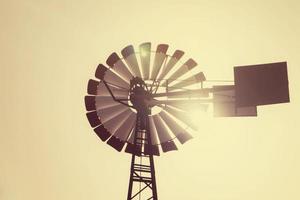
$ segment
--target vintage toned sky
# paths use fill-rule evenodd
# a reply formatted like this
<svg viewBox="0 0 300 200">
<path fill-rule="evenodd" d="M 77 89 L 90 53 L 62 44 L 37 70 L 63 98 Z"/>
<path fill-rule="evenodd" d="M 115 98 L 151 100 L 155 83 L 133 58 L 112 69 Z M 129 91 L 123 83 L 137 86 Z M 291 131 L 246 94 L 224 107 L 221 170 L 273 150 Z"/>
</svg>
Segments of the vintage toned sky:
<svg viewBox="0 0 300 200">
<path fill-rule="evenodd" d="M 288 61 L 291 103 L 257 108 L 260 115 L 256 118 L 246 118 L 214 119 L 209 112 L 206 117 L 199 117 L 200 130 L 191 141 L 181 147 L 179 151 L 167 153 L 156 159 L 158 192 L 160 199 L 219 200 L 300 200 L 300 136 L 299 132 L 300 76 L 300 3 L 296 0 L 207 1 L 201 0 L 168 0 L 156 1 L 130 0 L 126 1 L 106 0 L 56 0 L 48 1 L 20 0 L 0 1 L 0 58 L 1 75 L 0 84 L 1 91 L 0 106 L 0 200 L 85 200 L 97 200 L 101 199 L 120 200 L 126 197 L 128 184 L 130 156 L 124 153 L 118 153 L 100 141 L 90 127 L 86 118 L 83 98 L 86 92 L 87 79 L 92 78 L 97 64 L 104 61 L 111 52 L 120 50 L 128 44 L 137 45 L 146 41 L 169 44 L 173 48 L 181 49 L 197 61 L 209 79 L 233 79 L 233 66 L 282 61 Z"/>
</svg>

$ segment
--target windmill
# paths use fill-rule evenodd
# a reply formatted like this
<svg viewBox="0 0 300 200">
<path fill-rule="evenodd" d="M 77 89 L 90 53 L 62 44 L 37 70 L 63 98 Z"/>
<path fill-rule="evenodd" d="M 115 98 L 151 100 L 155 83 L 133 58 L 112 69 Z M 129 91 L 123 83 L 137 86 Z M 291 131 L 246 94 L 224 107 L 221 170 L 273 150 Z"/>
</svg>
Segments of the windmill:
<svg viewBox="0 0 300 200">
<path fill-rule="evenodd" d="M 106 60 L 107 65 L 99 64 L 95 73 L 97 80 L 89 79 L 87 90 L 88 94 L 85 98 L 86 114 L 90 124 L 100 139 L 118 151 L 123 151 L 132 154 L 128 193 L 127 200 L 141 198 L 158 200 L 154 163 L 154 156 L 159 156 L 161 152 L 166 152 L 176 150 L 179 143 L 183 144 L 192 138 L 191 132 L 196 125 L 189 118 L 188 107 L 200 108 L 204 110 L 212 103 L 215 117 L 234 117 L 257 116 L 257 106 L 264 105 L 289 102 L 289 96 L 287 72 L 287 63 L 283 62 L 248 66 L 242 66 L 234 67 L 234 84 L 228 85 L 213 85 L 209 87 L 204 87 L 207 81 L 204 73 L 196 69 L 197 64 L 192 58 L 183 61 L 184 52 L 180 50 L 175 50 L 172 55 L 166 54 L 169 46 L 165 44 L 159 44 L 155 50 L 151 50 L 151 43 L 144 43 L 139 46 L 139 50 L 135 51 L 132 45 L 126 46 L 121 52 L 121 56 L 114 52 Z"/>
</svg>

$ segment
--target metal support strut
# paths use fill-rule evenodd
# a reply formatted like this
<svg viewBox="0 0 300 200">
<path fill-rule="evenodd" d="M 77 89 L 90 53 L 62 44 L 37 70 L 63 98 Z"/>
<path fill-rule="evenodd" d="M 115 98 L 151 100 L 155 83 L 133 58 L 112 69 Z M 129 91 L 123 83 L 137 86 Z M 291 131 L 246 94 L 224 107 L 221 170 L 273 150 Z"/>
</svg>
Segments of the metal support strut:
<svg viewBox="0 0 300 200">
<path fill-rule="evenodd" d="M 149 126 L 149 122 L 147 114 L 139 113 L 138 112 L 137 116 L 134 140 L 135 151 L 132 153 L 132 157 L 129 184 L 127 200 L 140 199 L 138 200 L 144 199 L 148 200 L 152 199 L 153 200 L 157 200 L 157 194 L 154 163 L 153 155 L 147 151 L 147 146 L 152 144 L 151 141 Z"/>
</svg>

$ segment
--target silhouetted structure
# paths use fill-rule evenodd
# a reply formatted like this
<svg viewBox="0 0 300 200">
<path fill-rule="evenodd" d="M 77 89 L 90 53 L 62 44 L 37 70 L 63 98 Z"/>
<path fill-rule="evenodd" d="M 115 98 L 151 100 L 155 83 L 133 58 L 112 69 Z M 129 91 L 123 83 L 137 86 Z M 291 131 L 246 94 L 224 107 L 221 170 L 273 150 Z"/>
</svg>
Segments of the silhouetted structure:
<svg viewBox="0 0 300 200">
<path fill-rule="evenodd" d="M 88 120 L 99 138 L 120 152 L 125 146 L 125 152 L 132 154 L 128 194 L 127 199 L 131 200 L 142 196 L 151 199 L 157 200 L 157 193 L 153 155 L 159 156 L 161 151 L 165 152 L 177 150 L 178 142 L 182 144 L 192 138 L 190 132 L 196 125 L 189 118 L 188 107 L 200 108 L 205 111 L 209 104 L 213 103 L 215 116 L 223 117 L 248 116 L 257 116 L 256 106 L 268 104 L 289 102 L 287 71 L 286 62 L 251 66 L 235 67 L 234 71 L 235 85 L 220 85 L 204 88 L 206 80 L 203 72 L 195 72 L 196 62 L 192 59 L 188 59 L 185 63 L 180 61 L 184 54 L 182 50 L 177 50 L 171 55 L 167 55 L 168 44 L 159 44 L 155 51 L 151 51 L 151 43 L 144 43 L 139 46 L 139 52 L 135 51 L 132 45 L 127 46 L 121 51 L 122 57 L 119 57 L 117 53 L 112 53 L 105 62 L 109 67 L 99 64 L 96 70 L 95 76 L 98 80 L 90 79 L 88 83 L 88 95 L 85 99 Z M 198 85 L 198 89 L 191 89 L 194 85 Z"/>
</svg>

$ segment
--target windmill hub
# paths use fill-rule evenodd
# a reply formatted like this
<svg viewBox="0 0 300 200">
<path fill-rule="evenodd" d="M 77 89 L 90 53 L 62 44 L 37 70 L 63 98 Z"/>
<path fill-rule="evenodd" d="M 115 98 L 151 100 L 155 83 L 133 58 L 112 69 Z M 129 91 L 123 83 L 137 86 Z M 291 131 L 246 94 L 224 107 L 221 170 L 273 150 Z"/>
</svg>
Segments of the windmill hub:
<svg viewBox="0 0 300 200">
<path fill-rule="evenodd" d="M 138 77 L 134 77 L 134 78 L 130 80 L 130 101 L 135 109 L 138 111 L 136 112 L 144 113 L 148 115 L 151 114 L 151 106 L 152 108 L 151 102 L 153 102 L 153 98 L 151 96 L 150 92 L 149 92 L 146 84 L 142 79 Z"/>
</svg>

